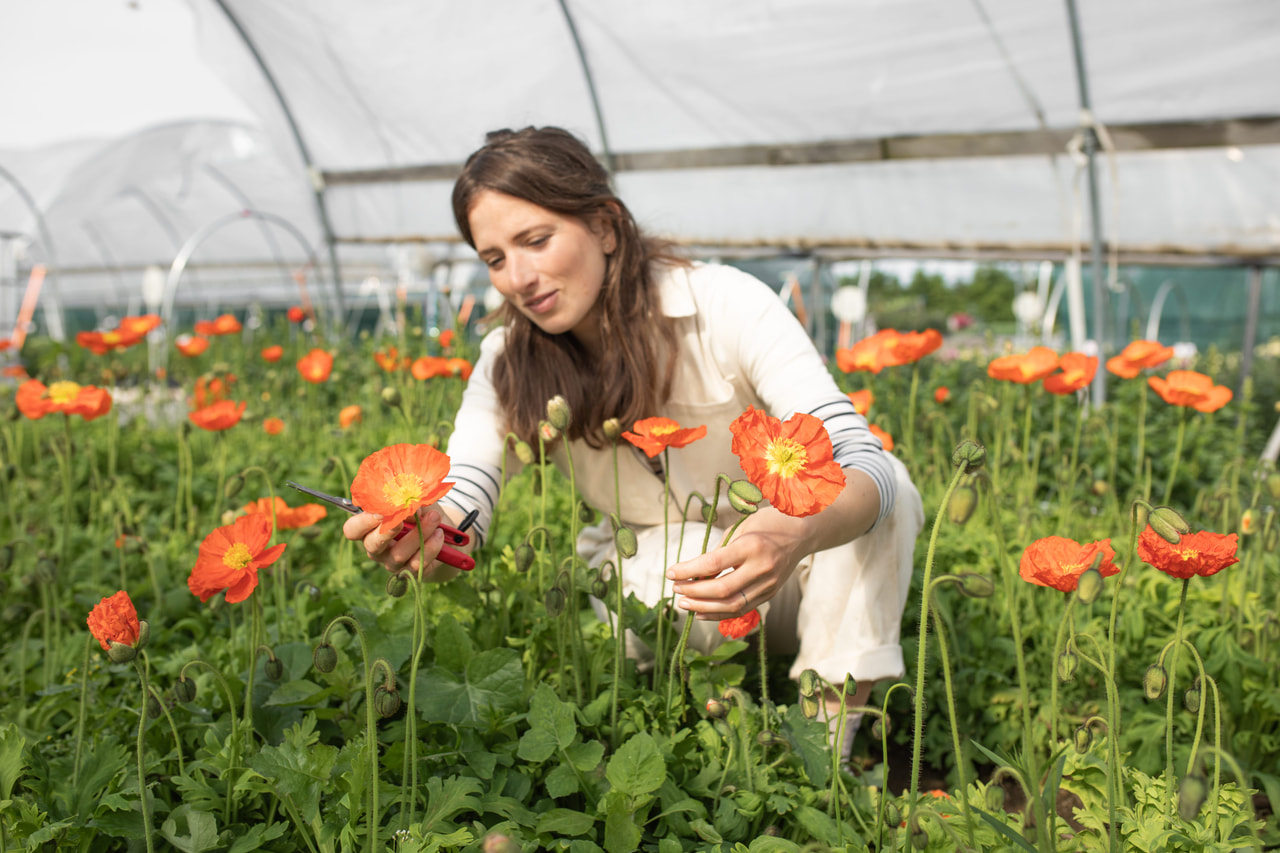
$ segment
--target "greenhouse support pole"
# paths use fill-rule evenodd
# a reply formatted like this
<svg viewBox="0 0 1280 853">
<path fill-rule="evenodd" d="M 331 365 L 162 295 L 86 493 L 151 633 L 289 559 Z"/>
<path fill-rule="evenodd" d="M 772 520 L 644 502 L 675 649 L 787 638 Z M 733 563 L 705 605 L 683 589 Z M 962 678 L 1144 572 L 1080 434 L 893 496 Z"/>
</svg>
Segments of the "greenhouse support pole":
<svg viewBox="0 0 1280 853">
<path fill-rule="evenodd" d="M 823 260 L 815 255 L 812 259 L 813 270 L 810 303 L 813 307 L 813 337 L 818 350 L 825 358 L 828 352 L 828 334 L 826 318 L 828 306 L 822 280 Z"/>
<path fill-rule="evenodd" d="M 615 171 L 614 159 L 608 140 L 602 111 L 590 67 L 573 18 L 568 8 L 566 0 L 558 1 L 574 44 L 588 91 L 601 141 L 603 160 L 612 182 Z"/>
<path fill-rule="evenodd" d="M 1101 217 L 1096 168 L 1097 135 L 1092 122 L 1090 101 L 1081 34 L 1075 0 L 1066 0 L 1081 108 L 1088 181 L 1091 227 L 1091 261 L 1094 310 L 1094 337 L 1102 359 L 1106 356 L 1106 329 L 1107 289 L 1103 275 Z M 1106 396 L 1106 371 L 1098 370 L 1092 385 L 1092 400 L 1095 406 L 1102 406 Z"/>
<path fill-rule="evenodd" d="M 4 179 L 14 190 L 34 217 L 40 239 L 43 243 L 48 260 L 50 271 L 47 275 L 46 283 L 49 289 L 46 297 L 50 303 L 45 312 L 45 320 L 50 336 L 56 341 L 63 341 L 65 337 L 65 326 L 59 289 L 56 277 L 60 267 L 56 250 L 44 216 L 34 198 L 17 178 L 5 168 L 0 167 L 0 178 Z"/>
<path fill-rule="evenodd" d="M 247 32 L 227 5 L 226 0 L 214 0 L 239 36 L 263 75 L 283 113 L 311 182 L 314 200 L 327 248 L 335 302 L 338 308 L 338 314 L 330 325 L 331 333 L 336 331 L 342 323 L 345 311 L 341 272 L 336 249 L 336 240 L 328 213 L 324 192 L 325 187 L 321 171 L 315 166 L 293 114 L 278 84 Z"/>
<path fill-rule="evenodd" d="M 1247 306 L 1245 320 L 1244 338 L 1242 348 L 1241 374 L 1237 391 L 1237 399 L 1243 401 L 1245 385 L 1250 376 L 1258 326 L 1258 318 L 1261 307 L 1262 270 L 1260 266 L 1254 265 L 1249 268 L 1247 287 Z M 1240 406 L 1238 417 L 1243 419 L 1246 415 L 1243 406 Z"/>
</svg>

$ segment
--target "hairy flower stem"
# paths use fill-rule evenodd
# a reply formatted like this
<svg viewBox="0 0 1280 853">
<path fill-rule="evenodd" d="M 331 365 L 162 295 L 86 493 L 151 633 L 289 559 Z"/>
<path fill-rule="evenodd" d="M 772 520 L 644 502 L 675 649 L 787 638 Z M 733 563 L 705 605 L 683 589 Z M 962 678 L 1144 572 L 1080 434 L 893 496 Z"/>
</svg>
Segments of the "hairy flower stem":
<svg viewBox="0 0 1280 853">
<path fill-rule="evenodd" d="M 135 658 L 134 663 L 140 682 L 142 698 L 139 708 L 139 724 L 136 739 L 136 755 L 140 801 L 147 852 L 153 853 L 154 849 L 152 820 L 147 795 L 144 756 L 144 738 L 148 700 L 150 696 L 147 669 L 144 663 L 144 658 Z"/>
<path fill-rule="evenodd" d="M 408 706 L 405 722 L 405 765 L 402 771 L 401 828 L 405 831 L 413 821 L 418 789 L 416 679 L 425 642 L 426 625 L 422 599 L 420 574 L 410 573 L 409 584 L 413 592 L 414 608 L 414 620 L 412 632 L 413 654 L 409 673 Z M 420 550 L 423 545 L 423 535 L 419 526 Z"/>
<path fill-rule="evenodd" d="M 1075 595 L 1068 593 L 1066 609 L 1056 635 L 1051 662 L 1051 693 L 1049 706 L 1050 714 L 1049 734 L 1050 752 L 1056 749 L 1057 737 L 1058 695 L 1060 680 L 1058 673 L 1059 662 L 1063 651 L 1068 629 L 1072 624 L 1072 620 L 1074 605 L 1077 599 Z"/>
<path fill-rule="evenodd" d="M 1168 669 L 1166 720 L 1166 777 L 1168 797 L 1167 824 L 1171 826 L 1177 806 L 1177 787 L 1174 772 L 1173 737 L 1173 709 L 1177 669 L 1182 643 L 1182 633 L 1184 622 L 1185 608 L 1190 578 L 1183 579 L 1178 610 L 1178 620 L 1173 644 L 1172 655 Z"/>
<path fill-rule="evenodd" d="M 944 680 L 944 694 L 947 701 L 957 777 L 959 781 L 960 801 L 965 821 L 969 848 L 977 850 L 973 820 L 967 798 L 966 760 L 964 755 L 956 713 L 950 661 L 944 622 L 936 606 L 932 614 L 935 621 L 935 626 Z M 937 578 L 927 587 L 924 594 L 930 596 L 934 594 L 934 588 L 942 578 Z"/>
<path fill-rule="evenodd" d="M 669 503 L 670 499 L 669 448 L 663 447 L 664 498 L 664 542 L 663 563 L 664 569 L 660 584 L 660 595 L 658 601 L 658 615 L 655 650 L 655 661 L 654 684 L 660 683 L 665 650 L 666 608 L 665 604 L 666 570 L 671 564 L 669 558 Z M 616 448 L 615 444 L 615 490 L 618 482 Z M 620 496 L 618 502 L 618 514 L 621 519 Z"/>
<path fill-rule="evenodd" d="M 218 450 L 218 473 L 217 486 L 214 493 L 211 507 L 212 517 L 212 526 L 217 526 L 221 518 L 221 507 L 223 503 L 226 474 L 227 457 L 228 453 L 224 433 L 220 431 L 215 434 L 215 440 Z"/>
<path fill-rule="evenodd" d="M 1075 487 L 1078 476 L 1078 459 L 1083 427 L 1086 417 L 1084 407 L 1077 406 L 1073 409 L 1076 422 L 1069 465 L 1066 472 L 1067 476 L 1060 499 L 1059 535 L 1066 535 L 1068 522 L 1074 508 L 1073 499 Z"/>
<path fill-rule="evenodd" d="M 247 721 L 250 738 L 254 730 L 252 700 L 257 664 L 258 649 L 261 642 L 260 637 L 262 632 L 261 625 L 262 619 L 261 604 L 258 596 L 254 595 L 249 598 L 250 613 L 248 647 L 248 670 L 244 703 L 244 712 L 243 717 Z"/>
<path fill-rule="evenodd" d="M 762 717 L 762 729 L 767 730 L 770 726 L 770 703 L 768 691 L 767 654 L 766 622 L 765 615 L 762 611 L 757 640 L 759 659 L 761 693 L 760 697 Z"/>
<path fill-rule="evenodd" d="M 1137 421 L 1138 425 L 1135 461 L 1138 471 L 1142 468 L 1145 457 L 1145 425 L 1148 390 L 1144 382 L 1140 394 Z"/>
<path fill-rule="evenodd" d="M 1179 407 L 1179 424 L 1172 459 L 1170 471 L 1163 500 L 1163 505 L 1169 505 L 1176 480 L 1186 430 L 1187 412 L 1186 407 Z"/>
<path fill-rule="evenodd" d="M 379 788 L 378 755 L 374 701 L 373 673 L 376 666 L 380 665 L 386 666 L 385 661 L 379 659 L 370 663 L 368 646 L 365 634 L 359 622 L 353 616 L 341 615 L 334 618 L 325 629 L 321 638 L 321 644 L 329 644 L 329 636 L 334 627 L 340 623 L 354 631 L 359 642 L 365 670 L 366 744 L 370 758 L 368 833 L 367 851 L 371 853 L 378 849 L 377 844 L 379 817 Z"/>
<path fill-rule="evenodd" d="M 88 669 L 90 664 L 90 652 L 93 642 L 93 636 L 86 636 L 81 672 L 75 747 L 75 755 L 73 768 L 72 789 L 77 789 L 82 757 L 82 747 L 86 718 L 86 702 Z M 0 851 L 6 848 L 0 847 Z"/>
<path fill-rule="evenodd" d="M 906 449 L 906 458 L 913 459 L 915 448 L 915 427 L 917 407 L 917 399 L 919 380 L 919 364 L 917 360 L 913 365 L 909 394 L 908 410 L 905 439 Z"/>
<path fill-rule="evenodd" d="M 614 578 L 616 589 L 616 620 L 614 632 L 615 649 L 614 672 L 610 704 L 611 712 L 611 737 L 615 751 L 620 745 L 618 725 L 618 712 L 620 685 L 624 667 L 625 643 L 623 570 L 623 555 L 618 551 L 614 572 Z M 618 465 L 618 441 L 612 441 L 612 457 L 614 472 L 615 500 L 617 516 L 621 521 L 621 507 Z M 659 605 L 661 614 L 662 600 L 660 596 Z M 664 545 L 664 568 L 665 566 L 665 543 Z M 661 658 L 660 650 L 657 657 Z"/>
<path fill-rule="evenodd" d="M 1109 848 L 1112 853 L 1117 853 L 1120 849 L 1118 810 L 1120 805 L 1121 768 L 1119 744 L 1112 723 L 1108 721 L 1107 726 L 1108 748 L 1109 759 L 1106 764 L 1108 804 L 1108 826 Z M 1076 651 L 1080 658 L 1094 667 L 1103 677 L 1107 698 L 1109 717 L 1113 720 L 1119 706 L 1118 692 L 1114 677 L 1114 672 L 1103 663 L 1101 650 L 1096 639 L 1087 634 L 1079 636 L 1092 642 L 1097 653 L 1096 658 L 1087 654 L 1074 642 L 1077 636 L 1073 634 L 1072 641 Z"/>
<path fill-rule="evenodd" d="M 568 435 L 563 440 L 569 475 L 570 491 L 570 540 L 569 544 L 570 568 L 570 581 L 566 611 L 570 617 L 569 628 L 571 632 L 573 679 L 576 702 L 580 708 L 584 703 L 583 682 L 583 664 L 585 653 L 579 608 L 577 574 L 578 504 L 574 466 Z"/>
</svg>

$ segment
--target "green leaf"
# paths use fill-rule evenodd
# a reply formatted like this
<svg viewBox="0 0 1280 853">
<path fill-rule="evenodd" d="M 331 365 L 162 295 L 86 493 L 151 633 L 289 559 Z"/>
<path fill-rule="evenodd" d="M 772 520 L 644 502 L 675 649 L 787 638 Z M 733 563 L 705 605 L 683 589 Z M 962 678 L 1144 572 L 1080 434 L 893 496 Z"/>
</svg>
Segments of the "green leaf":
<svg viewBox="0 0 1280 853">
<path fill-rule="evenodd" d="M 783 732 L 794 750 L 802 759 L 806 775 L 813 786 L 820 789 L 826 787 L 830 778 L 831 764 L 831 757 L 827 742 L 828 732 L 825 724 L 817 720 L 807 720 L 798 704 L 787 707 Z"/>
<path fill-rule="evenodd" d="M 446 780 L 433 776 L 427 779 L 427 807 L 422 824 L 422 830 L 424 834 L 432 832 L 444 832 L 454 829 L 449 825 L 457 815 L 464 812 L 474 812 L 478 814 L 484 810 L 481 801 L 476 795 L 484 789 L 479 780 L 471 777 L 452 777 Z"/>
<path fill-rule="evenodd" d="M 604 752 L 603 744 L 597 741 L 573 744 L 565 749 L 565 753 L 571 764 L 578 770 L 584 773 L 594 772 L 599 766 L 603 758 Z"/>
<path fill-rule="evenodd" d="M 321 792 L 327 789 L 339 752 L 338 748 L 314 742 L 314 718 L 308 716 L 304 721 L 290 728 L 286 733 L 286 741 L 279 746 L 264 746 L 247 763 L 263 777 L 281 799 L 289 799 L 307 823 L 312 823 L 319 817 Z"/>
<path fill-rule="evenodd" d="M 283 821 L 278 821 L 267 827 L 261 824 L 252 825 L 244 834 L 238 836 L 227 853 L 250 853 L 263 847 L 265 843 L 280 837 L 288 828 L 288 824 Z"/>
<path fill-rule="evenodd" d="M 263 704 L 267 706 L 286 706 L 309 705 L 315 704 L 318 695 L 327 691 L 327 689 L 307 679 L 290 681 L 282 684 L 272 692 Z"/>
<path fill-rule="evenodd" d="M 699 818 L 690 822 L 690 828 L 704 841 L 715 844 L 723 843 L 723 838 L 709 822 L 704 819 Z"/>
<path fill-rule="evenodd" d="M 0 730 L 0 799 L 7 800 L 11 798 L 16 782 L 27 765 L 21 758 L 26 742 L 15 724 L 9 723 Z"/>
<path fill-rule="evenodd" d="M 640 827 L 636 825 L 632 810 L 621 796 L 615 797 L 607 797 L 608 809 L 606 816 L 603 846 L 608 853 L 632 853 L 638 849 L 642 834 Z"/>
<path fill-rule="evenodd" d="M 541 683 L 535 691 L 531 699 L 528 717 L 531 727 L 521 738 L 517 754 L 522 759 L 535 762 L 545 761 L 558 749 L 564 749 L 572 744 L 577 734 L 577 728 L 573 717 L 572 706 L 561 701 L 547 684 Z"/>
<path fill-rule="evenodd" d="M 470 637 L 453 615 L 446 612 L 439 620 L 436 627 L 434 647 L 436 665 L 455 673 L 463 673 L 473 654 L 473 646 Z"/>
<path fill-rule="evenodd" d="M 582 835 L 589 831 L 595 822 L 595 817 L 584 813 L 563 808 L 553 808 L 539 817 L 536 828 L 538 834 L 548 834 L 566 836 L 575 836 Z"/>
<path fill-rule="evenodd" d="M 793 842 L 781 838 L 766 836 L 760 836 L 751 842 L 748 849 L 752 853 L 797 853 L 801 850 L 800 846 Z"/>
<path fill-rule="evenodd" d="M 665 837 L 659 840 L 658 853 L 683 853 L 683 847 L 677 839 L 669 837 Z"/>
<path fill-rule="evenodd" d="M 840 832 L 835 822 L 826 814 L 810 806 L 800 806 L 795 811 L 796 818 L 803 828 L 815 838 L 825 844 L 834 846 L 840 844 Z"/>
<path fill-rule="evenodd" d="M 1030 853 L 1036 853 L 1036 848 L 1018 833 L 997 818 L 983 810 L 971 805 L 971 810 L 992 828 L 1002 835 L 1017 847 Z"/>
<path fill-rule="evenodd" d="M 427 721 L 457 724 L 477 723 L 486 718 L 485 709 L 492 708 L 500 712 L 513 712 L 519 708 L 523 698 L 524 676 L 519 653 L 511 649 L 495 648 L 473 655 L 461 677 L 438 666 L 430 667 L 419 674 L 417 697 L 420 712 Z"/>
<path fill-rule="evenodd" d="M 545 780 L 545 784 L 549 795 L 555 799 L 576 793 L 580 790 L 578 778 L 569 764 L 561 764 L 549 773 Z"/>
<path fill-rule="evenodd" d="M 207 812 L 190 810 L 185 804 L 177 807 L 161 825 L 161 834 L 173 845 L 184 853 L 201 853 L 219 846 L 215 818 Z M 185 830 L 185 834 L 179 835 L 179 830 Z"/>
<path fill-rule="evenodd" d="M 665 762 L 652 737 L 645 731 L 632 736 L 611 758 L 606 769 L 606 776 L 614 790 L 631 797 L 635 797 L 653 792 L 660 788 L 666 776 Z"/>
</svg>

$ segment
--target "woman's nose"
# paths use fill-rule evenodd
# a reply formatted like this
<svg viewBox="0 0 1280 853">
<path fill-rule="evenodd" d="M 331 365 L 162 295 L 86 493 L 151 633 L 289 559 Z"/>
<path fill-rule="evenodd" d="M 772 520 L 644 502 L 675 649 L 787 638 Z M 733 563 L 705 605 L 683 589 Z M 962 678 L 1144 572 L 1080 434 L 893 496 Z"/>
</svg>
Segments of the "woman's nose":
<svg viewBox="0 0 1280 853">
<path fill-rule="evenodd" d="M 521 253 L 516 252 L 509 255 L 507 261 L 507 268 L 511 287 L 516 290 L 524 289 L 536 284 L 536 270 L 533 263 Z"/>
</svg>

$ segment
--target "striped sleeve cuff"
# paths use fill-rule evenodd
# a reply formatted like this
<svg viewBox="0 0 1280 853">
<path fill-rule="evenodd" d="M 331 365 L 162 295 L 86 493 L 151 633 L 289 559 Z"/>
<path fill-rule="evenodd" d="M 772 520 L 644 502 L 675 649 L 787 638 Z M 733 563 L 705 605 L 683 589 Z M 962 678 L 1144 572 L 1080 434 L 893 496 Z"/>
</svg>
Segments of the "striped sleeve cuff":
<svg viewBox="0 0 1280 853">
<path fill-rule="evenodd" d="M 454 484 L 452 489 L 440 500 L 440 504 L 454 508 L 464 515 L 477 509 L 479 513 L 469 532 L 474 536 L 478 547 L 484 543 L 498 498 L 500 470 L 494 466 L 453 463 L 446 481 Z"/>
</svg>

